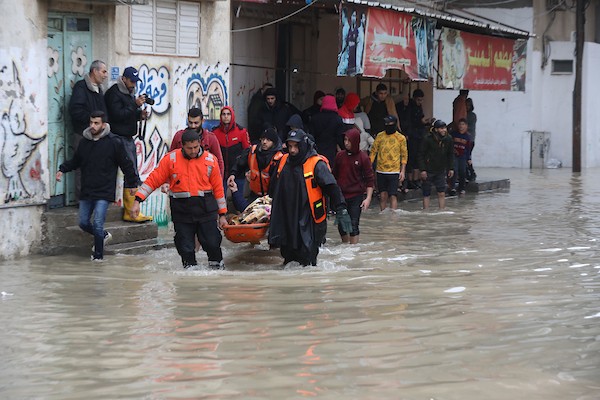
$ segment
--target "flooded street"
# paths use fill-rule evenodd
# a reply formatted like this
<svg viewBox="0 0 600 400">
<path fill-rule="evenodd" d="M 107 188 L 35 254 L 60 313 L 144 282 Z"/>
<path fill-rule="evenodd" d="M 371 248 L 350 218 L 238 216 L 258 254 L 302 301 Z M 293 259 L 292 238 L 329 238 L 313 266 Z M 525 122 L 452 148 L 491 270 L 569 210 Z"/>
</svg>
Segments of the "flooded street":
<svg viewBox="0 0 600 400">
<path fill-rule="evenodd" d="M 266 246 L 235 245 L 224 239 L 225 271 L 184 271 L 174 248 L 137 256 L 117 255 L 100 264 L 75 256 L 33 257 L 0 263 L 0 399 L 271 399 L 316 398 L 325 399 L 488 400 L 503 399 L 585 400 L 600 399 L 600 188 L 597 168 L 573 177 L 570 170 L 477 170 L 480 180 L 510 178 L 511 190 L 448 199 L 446 212 L 438 212 L 435 198 L 430 212 L 422 212 L 420 202 L 399 202 L 400 211 L 379 213 L 373 206 L 361 219 L 361 242 L 358 246 L 341 245 L 332 221 L 317 267 L 282 266 L 278 251 L 269 251 Z M 204 253 L 198 260 L 207 263 Z"/>
</svg>

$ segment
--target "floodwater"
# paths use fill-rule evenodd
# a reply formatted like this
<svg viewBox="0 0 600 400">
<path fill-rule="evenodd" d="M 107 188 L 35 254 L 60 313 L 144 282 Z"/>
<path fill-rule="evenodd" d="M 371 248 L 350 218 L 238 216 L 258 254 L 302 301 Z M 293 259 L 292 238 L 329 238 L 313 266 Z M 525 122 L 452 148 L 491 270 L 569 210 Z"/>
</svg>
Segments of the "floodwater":
<svg viewBox="0 0 600 400">
<path fill-rule="evenodd" d="M 269 252 L 265 246 L 234 245 L 224 240 L 226 271 L 183 271 L 173 248 L 137 256 L 116 254 L 100 265 L 75 256 L 35 257 L 0 263 L 0 399 L 366 399 L 481 400 L 507 399 L 582 400 L 600 399 L 600 170 L 588 170 L 574 177 L 569 170 L 478 170 L 480 179 L 511 178 L 511 190 L 448 199 L 447 212 L 438 212 L 436 199 L 430 212 L 420 211 L 420 202 L 400 203 L 401 211 L 380 213 L 374 208 L 363 214 L 361 243 L 353 247 L 340 244 L 335 229 L 331 229 L 317 267 L 281 266 L 277 252 Z"/>
</svg>

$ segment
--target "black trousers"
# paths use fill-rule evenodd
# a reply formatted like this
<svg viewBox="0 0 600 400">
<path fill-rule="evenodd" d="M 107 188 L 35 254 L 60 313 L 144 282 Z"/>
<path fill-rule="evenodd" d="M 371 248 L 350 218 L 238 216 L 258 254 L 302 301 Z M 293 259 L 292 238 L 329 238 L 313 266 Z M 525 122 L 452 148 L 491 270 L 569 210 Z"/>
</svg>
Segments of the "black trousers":
<svg viewBox="0 0 600 400">
<path fill-rule="evenodd" d="M 179 222 L 174 222 L 175 236 L 174 241 L 178 252 L 181 257 L 184 266 L 197 265 L 195 254 L 195 237 L 197 236 L 203 250 L 207 253 L 209 262 L 214 261 L 219 262 L 223 259 L 221 247 L 222 237 L 217 225 L 217 219 L 204 222 L 193 222 L 189 223 Z"/>
<path fill-rule="evenodd" d="M 294 261 L 298 262 L 303 266 L 307 266 L 309 265 L 316 266 L 319 249 L 326 235 L 327 229 L 327 223 L 325 222 L 318 224 L 314 227 L 314 237 L 309 249 L 307 249 L 303 246 L 299 250 L 281 243 L 280 250 L 281 255 L 284 259 L 284 264 Z"/>
</svg>

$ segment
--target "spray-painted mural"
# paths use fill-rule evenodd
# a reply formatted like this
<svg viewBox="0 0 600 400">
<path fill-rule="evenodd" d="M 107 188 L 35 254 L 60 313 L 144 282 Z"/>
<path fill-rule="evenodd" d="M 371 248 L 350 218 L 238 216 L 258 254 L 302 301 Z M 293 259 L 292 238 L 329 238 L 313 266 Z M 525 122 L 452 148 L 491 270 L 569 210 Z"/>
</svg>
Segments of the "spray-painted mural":
<svg viewBox="0 0 600 400">
<path fill-rule="evenodd" d="M 47 133 L 47 127 L 45 121 L 47 111 L 43 108 L 44 100 L 38 82 L 40 77 L 34 76 L 38 69 L 26 67 L 28 59 L 33 59 L 20 54 L 12 54 L 8 51 L 0 49 L 0 121 L 0 164 L 2 172 L 0 179 L 0 200 L 4 205 L 24 203 L 36 203 L 44 201 L 46 194 L 46 186 L 41 176 L 48 174 L 44 171 L 46 161 L 42 159 L 41 143 L 45 140 Z"/>
<path fill-rule="evenodd" d="M 138 167 L 141 179 L 145 179 L 168 151 L 174 133 L 186 126 L 188 109 L 194 106 L 201 107 L 206 118 L 218 120 L 221 108 L 229 103 L 227 83 L 228 66 L 223 66 L 218 63 L 213 66 L 198 64 L 177 64 L 173 66 L 163 65 L 158 67 L 154 67 L 144 64 L 138 68 L 140 79 L 137 89 L 136 95 L 145 94 L 155 100 L 154 105 L 145 105 L 149 117 L 142 126 L 142 133 L 147 132 L 136 138 L 136 146 L 138 157 Z M 166 225 L 170 219 L 168 204 L 168 197 L 157 189 L 142 205 L 142 212 L 147 215 L 152 215 L 159 225 Z"/>
</svg>

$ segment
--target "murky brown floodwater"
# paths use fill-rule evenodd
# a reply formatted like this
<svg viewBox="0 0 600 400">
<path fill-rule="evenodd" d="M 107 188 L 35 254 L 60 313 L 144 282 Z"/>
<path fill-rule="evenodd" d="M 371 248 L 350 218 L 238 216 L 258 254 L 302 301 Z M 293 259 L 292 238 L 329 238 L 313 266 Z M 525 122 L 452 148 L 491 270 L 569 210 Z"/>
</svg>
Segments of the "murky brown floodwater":
<svg viewBox="0 0 600 400">
<path fill-rule="evenodd" d="M 568 169 L 533 172 L 522 170 L 479 170 L 479 178 L 511 178 L 511 191 L 473 195 L 449 200 L 447 213 L 429 212 L 420 212 L 420 203 L 400 203 L 402 211 L 363 214 L 361 244 L 355 247 L 340 245 L 333 228 L 316 268 L 282 267 L 277 252 L 225 242 L 226 272 L 183 272 L 174 249 L 137 256 L 112 256 L 101 265 L 76 257 L 34 257 L 0 264 L 0 399 L 289 399 L 293 398 L 354 399 L 492 400 L 497 399 L 600 400 L 600 170 L 589 170 L 574 178 Z"/>
</svg>

